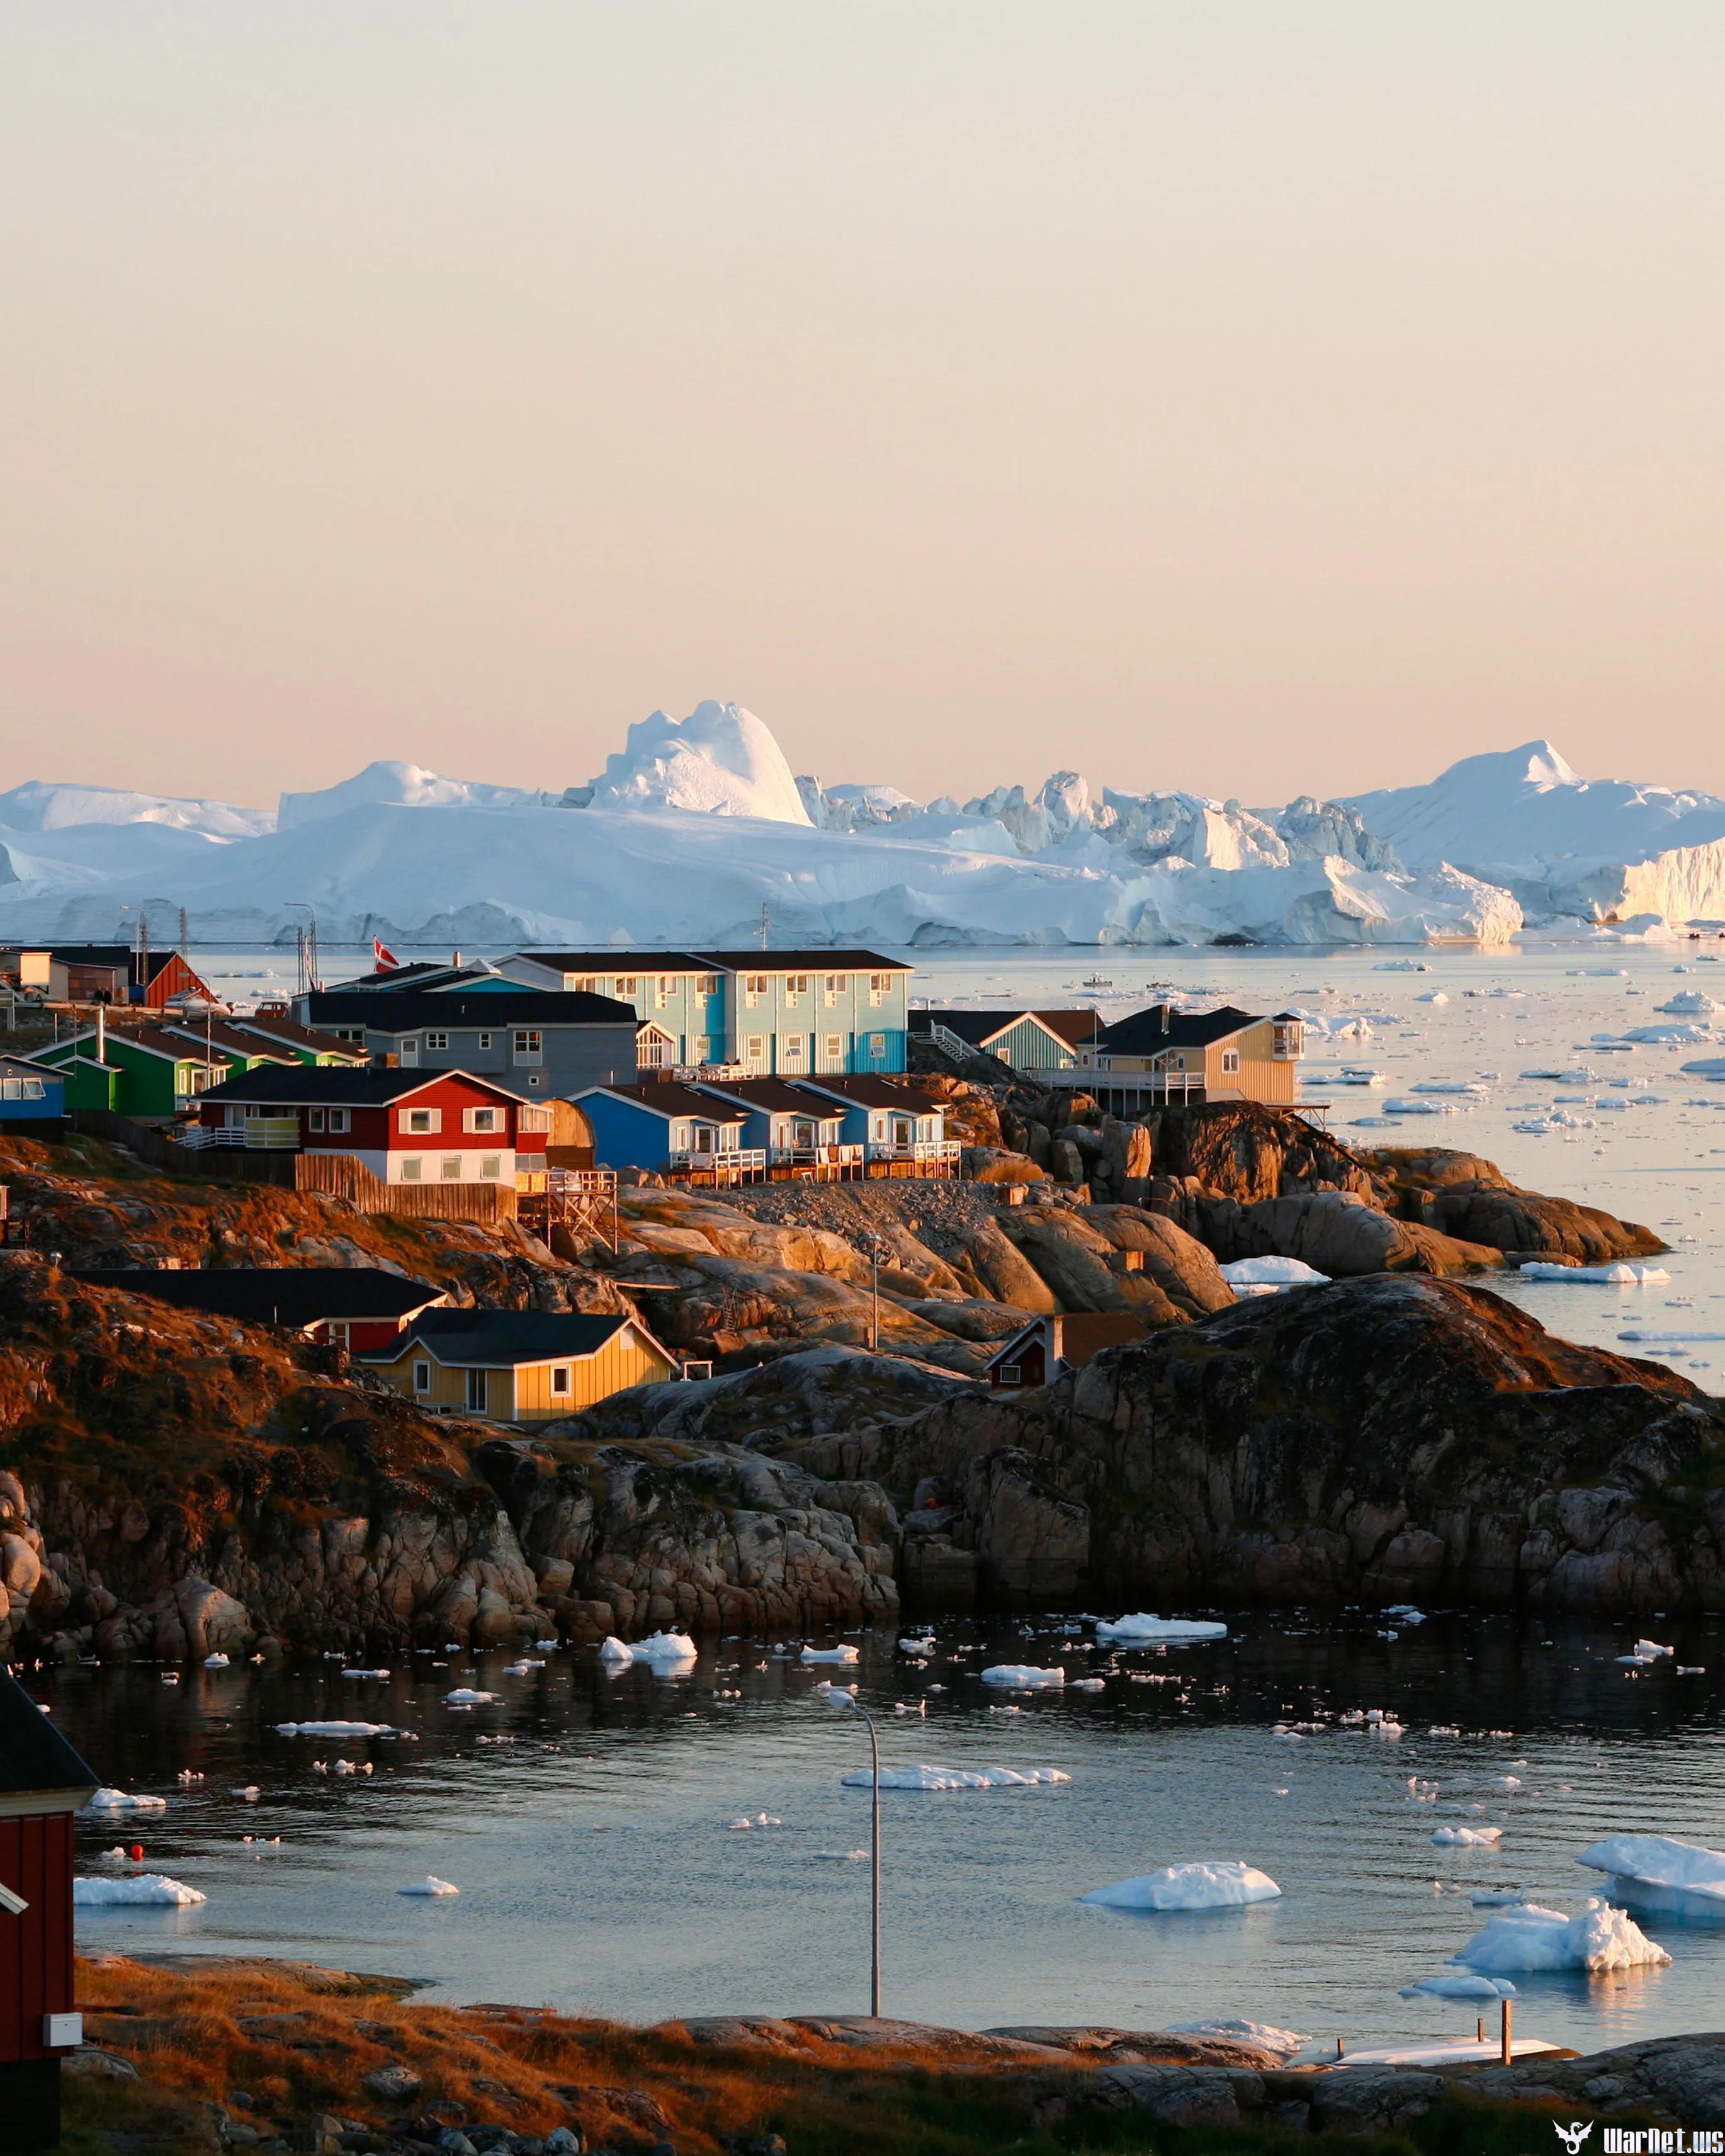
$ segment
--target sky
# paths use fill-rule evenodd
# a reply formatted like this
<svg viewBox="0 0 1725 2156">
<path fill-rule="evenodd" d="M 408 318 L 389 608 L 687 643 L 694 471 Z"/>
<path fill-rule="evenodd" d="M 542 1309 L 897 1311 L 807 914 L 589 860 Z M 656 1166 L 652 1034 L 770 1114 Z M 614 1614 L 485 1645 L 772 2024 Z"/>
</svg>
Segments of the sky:
<svg viewBox="0 0 1725 2156">
<path fill-rule="evenodd" d="M 213 0 L 131 9 L 14 0 L 0 33 L 0 788 L 39 777 L 270 803 L 388 756 L 497 782 L 560 787 L 592 778 L 635 717 L 734 697 L 772 726 L 797 770 L 960 796 L 1072 767 L 1120 788 L 1183 787 L 1260 802 L 1423 780 L 1459 756 L 1548 735 L 1581 772 L 1725 789 L 1725 472 L 1719 384 L 1725 348 L 1725 10 L 1714 0 Z"/>
</svg>

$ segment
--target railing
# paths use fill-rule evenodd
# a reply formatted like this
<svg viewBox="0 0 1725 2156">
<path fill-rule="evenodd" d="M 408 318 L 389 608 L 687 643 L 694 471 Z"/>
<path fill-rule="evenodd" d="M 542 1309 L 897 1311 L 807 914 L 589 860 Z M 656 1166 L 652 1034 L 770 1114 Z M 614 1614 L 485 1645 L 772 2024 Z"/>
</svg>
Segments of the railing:
<svg viewBox="0 0 1725 2156">
<path fill-rule="evenodd" d="M 869 1161 L 888 1161 L 902 1160 L 926 1165 L 957 1165 L 963 1148 L 957 1140 L 870 1141 L 865 1153 Z"/>
<path fill-rule="evenodd" d="M 745 1177 L 765 1175 L 768 1167 L 768 1155 L 765 1148 L 730 1148 L 716 1152 L 688 1150 L 672 1152 L 667 1164 L 672 1173 L 696 1175 L 711 1173 L 716 1182 L 742 1180 Z"/>
<path fill-rule="evenodd" d="M 1131 1092 L 1148 1098 L 1184 1101 L 1205 1091 L 1206 1081 L 1202 1071 L 1117 1070 L 1105 1065 L 1093 1064 L 1079 1067 L 1038 1071 L 1038 1079 L 1053 1087 L 1080 1091 L 1096 1090 Z"/>
<path fill-rule="evenodd" d="M 865 1158 L 865 1147 L 860 1142 L 809 1146 L 783 1145 L 771 1148 L 771 1159 L 774 1165 L 850 1166 L 860 1164 Z"/>
<path fill-rule="evenodd" d="M 300 1147 L 300 1125 L 296 1116 L 248 1118 L 241 1127 L 208 1126 L 199 1123 L 183 1125 L 173 1133 L 175 1142 L 188 1150 L 222 1149 L 280 1151 L 298 1151 Z"/>
<path fill-rule="evenodd" d="M 708 1062 L 699 1064 L 674 1065 L 659 1074 L 686 1083 L 736 1081 L 750 1075 L 749 1068 L 741 1062 L 727 1063 Z"/>
</svg>

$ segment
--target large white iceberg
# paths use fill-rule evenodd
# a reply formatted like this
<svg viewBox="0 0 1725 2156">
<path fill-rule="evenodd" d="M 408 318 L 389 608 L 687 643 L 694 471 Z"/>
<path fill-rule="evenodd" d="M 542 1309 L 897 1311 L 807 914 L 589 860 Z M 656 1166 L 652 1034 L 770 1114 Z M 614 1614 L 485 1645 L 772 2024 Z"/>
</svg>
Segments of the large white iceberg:
<svg viewBox="0 0 1725 2156">
<path fill-rule="evenodd" d="M 1185 1643 L 1226 1638 L 1229 1626 L 1219 1621 L 1162 1617 L 1155 1614 L 1141 1612 L 1125 1615 L 1113 1620 L 1098 1620 L 1096 1624 L 1096 1639 L 1127 1645 Z"/>
<path fill-rule="evenodd" d="M 660 710 L 629 727 L 624 749 L 612 757 L 593 787 L 589 806 L 598 810 L 667 808 L 807 825 L 812 821 L 794 776 L 772 732 L 758 718 L 737 704 L 708 699 L 681 722 Z"/>
<path fill-rule="evenodd" d="M 1664 1948 L 1647 1938 L 1625 1912 L 1594 1897 L 1576 1915 L 1569 1916 L 1530 1903 L 1518 1904 L 1496 1915 L 1452 1958 L 1455 1963 L 1486 1975 L 1584 1969 L 1594 1974 L 1637 1966 L 1666 1964 L 1672 1958 Z"/>
<path fill-rule="evenodd" d="M 925 1763 L 881 1768 L 880 1786 L 885 1789 L 937 1792 L 1049 1785 L 1070 1782 L 1070 1774 L 1051 1768 L 1036 1767 L 1013 1769 L 999 1764 L 970 1769 Z M 846 1786 L 871 1786 L 874 1779 L 870 1768 L 848 1772 L 840 1779 Z"/>
<path fill-rule="evenodd" d="M 190 1906 L 204 1902 L 208 1898 L 203 1892 L 162 1875 L 146 1872 L 120 1878 L 75 1878 L 73 1886 L 74 1907 L 85 1908 L 119 1906 Z"/>
<path fill-rule="evenodd" d="M 1643 1909 L 1725 1923 L 1725 1852 L 1661 1835 L 1630 1834 L 1608 1837 L 1589 1845 L 1576 1861 L 1579 1865 L 1609 1875 L 1609 1892 Z"/>
<path fill-rule="evenodd" d="M 1279 1897 L 1282 1889 L 1262 1871 L 1239 1860 L 1174 1864 L 1149 1875 L 1126 1879 L 1076 1897 L 1082 1902 L 1105 1907 L 1166 1912 L 1204 1910 L 1240 1906 Z"/>
<path fill-rule="evenodd" d="M 1231 1261 L 1219 1267 L 1223 1277 L 1239 1296 L 1274 1294 L 1300 1286 L 1312 1286 L 1331 1284 L 1331 1279 L 1300 1259 L 1286 1256 L 1266 1255 Z"/>
</svg>

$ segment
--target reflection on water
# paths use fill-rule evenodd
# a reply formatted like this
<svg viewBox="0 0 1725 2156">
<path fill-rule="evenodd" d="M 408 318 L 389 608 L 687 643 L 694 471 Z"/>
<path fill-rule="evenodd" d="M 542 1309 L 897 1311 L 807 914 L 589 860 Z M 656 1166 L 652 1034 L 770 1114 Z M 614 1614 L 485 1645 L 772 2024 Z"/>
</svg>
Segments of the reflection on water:
<svg viewBox="0 0 1725 2156">
<path fill-rule="evenodd" d="M 1571 1911 L 1601 1882 L 1573 1861 L 1591 1840 L 1635 1829 L 1725 1842 L 1725 1760 L 1717 1741 L 1725 1637 L 1715 1622 L 1651 1626 L 1676 1656 L 1627 1673 L 1615 1661 L 1635 1631 L 1460 1615 L 1398 1630 L 1363 1611 L 1332 1618 L 1246 1613 L 1228 1643 L 1156 1653 L 1097 1653 L 1085 1626 L 944 1624 L 932 1666 L 906 1663 L 888 1633 L 865 1641 L 861 1697 L 880 1715 L 886 1762 L 1053 1763 L 1073 1778 L 1053 1787 L 886 1799 L 886 2010 L 967 2026 L 1039 2020 L 1143 2026 L 1243 2014 L 1332 2039 L 1451 2034 L 1473 2027 L 1465 2003 L 1398 1999 L 1396 1987 L 1436 1969 L 1485 1918 L 1468 1894 L 1510 1884 Z M 171 1798 L 167 1815 L 80 1824 L 80 1868 L 121 1840 L 210 1897 L 190 1910 L 85 1912 L 84 1942 L 267 1951 L 427 1978 L 447 1999 L 510 1999 L 644 2019 L 681 2012 L 859 2010 L 866 2002 L 867 1866 L 838 1858 L 866 1845 L 868 1793 L 839 1781 L 867 1757 L 864 1732 L 818 1697 L 818 1678 L 757 1641 L 726 1640 L 681 1680 L 603 1674 L 591 1650 L 551 1653 L 545 1668 L 511 1677 L 499 1658 L 405 1656 L 389 1678 L 343 1682 L 333 1665 L 191 1673 L 172 1686 L 150 1666 L 45 1674 L 36 1689 L 107 1780 Z M 1657 1917 L 1646 1926 L 1674 1954 L 1669 1969 L 1522 1980 L 1519 2030 L 1585 2047 L 1659 2032 L 1719 2026 L 1725 2014 L 1725 1933 Z M 1174 1861 L 1240 1857 L 1269 1871 L 1285 1897 L 1238 1912 L 1143 1917 L 1079 1905 L 1081 1892 Z M 1103 1691 L 1001 1698 L 977 1674 L 993 1661 L 1061 1661 L 1072 1675 L 1108 1672 Z M 340 1717 L 391 1724 L 403 1738 L 280 1738 L 276 1723 Z M 1337 1722 L 1281 1736 L 1283 1727 L 1377 1707 L 1406 1724 L 1399 1741 Z M 1434 1849 L 1435 1825 L 1502 1824 L 1500 1848 Z M 398 1890 L 431 1871 L 459 1886 L 459 1899 L 406 1899 Z M 1484 1809 L 1450 1814 L 1409 1796 L 1410 1775 L 1447 1784 L 1439 1803 Z M 459 1683 L 502 1696 L 470 1711 L 444 1703 Z M 1523 1785 L 1511 1794 L 1453 1786 L 1509 1774 Z M 346 1758 L 373 1764 L 370 1777 L 314 1771 Z"/>
</svg>

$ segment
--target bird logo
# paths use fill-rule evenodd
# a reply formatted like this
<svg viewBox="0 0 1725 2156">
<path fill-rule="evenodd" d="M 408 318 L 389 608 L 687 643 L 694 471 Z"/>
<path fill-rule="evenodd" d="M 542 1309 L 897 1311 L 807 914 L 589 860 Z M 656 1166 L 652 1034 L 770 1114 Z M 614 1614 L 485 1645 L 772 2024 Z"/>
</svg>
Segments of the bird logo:
<svg viewBox="0 0 1725 2156">
<path fill-rule="evenodd" d="M 1594 2130 L 1592 2123 L 1574 2122 L 1567 2126 L 1554 2121 L 1554 2131 L 1565 2145 L 1569 2156 L 1578 2156 L 1583 2144 Z"/>
</svg>

